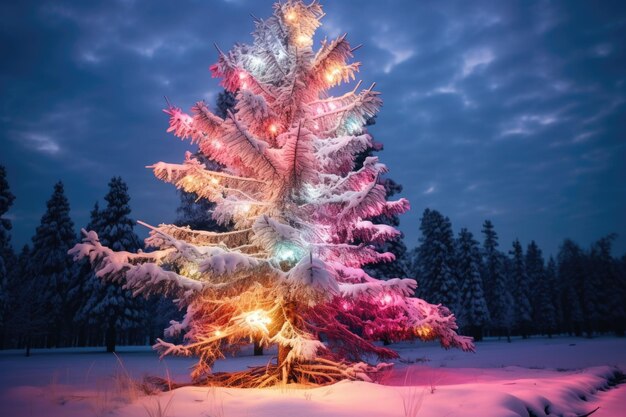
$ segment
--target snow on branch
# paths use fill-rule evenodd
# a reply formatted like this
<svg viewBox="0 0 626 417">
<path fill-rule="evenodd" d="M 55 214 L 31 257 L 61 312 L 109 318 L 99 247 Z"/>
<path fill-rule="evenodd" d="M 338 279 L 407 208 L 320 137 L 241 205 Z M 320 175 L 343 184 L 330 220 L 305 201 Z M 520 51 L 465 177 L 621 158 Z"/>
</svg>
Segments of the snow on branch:
<svg viewBox="0 0 626 417">
<path fill-rule="evenodd" d="M 124 287 L 133 290 L 134 295 L 141 294 L 148 295 L 152 293 L 162 293 L 171 294 L 177 297 L 187 299 L 202 291 L 204 287 L 203 283 L 180 275 L 173 272 L 164 270 L 158 265 L 166 261 L 174 251 L 169 249 L 147 253 L 131 253 L 123 251 L 116 252 L 107 247 L 101 245 L 95 232 L 82 229 L 83 242 L 76 245 L 68 252 L 76 261 L 87 257 L 95 270 L 97 276 L 114 282 L 122 282 Z"/>
<path fill-rule="evenodd" d="M 314 143 L 317 160 L 321 163 L 321 167 L 327 172 L 342 174 L 349 173 L 354 167 L 354 156 L 372 146 L 372 139 L 370 135 L 366 134 L 341 136 L 335 138 L 317 139 Z"/>
<path fill-rule="evenodd" d="M 302 258 L 286 275 L 285 281 L 289 284 L 291 290 L 294 291 L 297 297 L 309 300 L 309 306 L 313 305 L 321 301 L 329 301 L 335 295 L 339 293 L 339 287 L 333 275 L 333 271 L 322 260 L 309 255 Z"/>
<path fill-rule="evenodd" d="M 271 179 L 278 176 L 278 170 L 275 162 L 270 159 L 266 152 L 267 143 L 252 136 L 244 126 L 239 122 L 234 114 L 230 112 L 228 121 L 226 122 L 225 133 L 223 139 L 230 153 L 242 162 L 235 167 L 247 174 L 254 174 L 260 179 Z"/>
<path fill-rule="evenodd" d="M 278 138 L 279 141 L 284 141 L 284 145 L 281 150 L 281 155 L 284 167 L 285 178 L 289 178 L 289 182 L 292 187 L 299 188 L 304 182 L 315 182 L 317 178 L 316 160 L 312 151 L 312 143 L 314 136 L 308 129 L 300 124 L 295 131 L 289 131 Z"/>
<path fill-rule="evenodd" d="M 391 226 L 384 224 L 375 224 L 370 221 L 363 220 L 357 222 L 351 232 L 353 237 L 365 241 L 373 243 L 381 243 L 398 238 L 401 234 L 401 232 Z"/>
</svg>

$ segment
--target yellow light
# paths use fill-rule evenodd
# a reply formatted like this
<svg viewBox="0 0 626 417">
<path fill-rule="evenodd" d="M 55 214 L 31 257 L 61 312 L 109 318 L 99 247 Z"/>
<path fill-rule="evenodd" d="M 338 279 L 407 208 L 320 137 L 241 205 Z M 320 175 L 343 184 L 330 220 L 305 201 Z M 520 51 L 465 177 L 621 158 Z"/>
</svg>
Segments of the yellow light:
<svg viewBox="0 0 626 417">
<path fill-rule="evenodd" d="M 251 207 L 250 206 L 249 204 L 244 204 L 243 206 L 242 204 L 241 210 L 244 214 L 245 213 L 249 212 Z"/>
<path fill-rule="evenodd" d="M 269 130 L 271 134 L 276 134 L 278 130 L 278 129 L 276 125 L 272 123 L 269 127 Z"/>
<path fill-rule="evenodd" d="M 419 326 L 415 328 L 415 333 L 418 337 L 425 338 L 429 338 L 432 334 L 432 330 L 430 327 L 426 326 Z"/>
<path fill-rule="evenodd" d="M 296 20 L 297 16 L 295 12 L 291 11 L 286 14 L 286 20 L 291 21 L 292 21 Z"/>
<path fill-rule="evenodd" d="M 190 188 L 195 185 L 195 181 L 193 177 L 189 175 L 186 175 L 186 176 L 182 178 L 181 182 L 184 187 Z"/>
<path fill-rule="evenodd" d="M 217 331 L 216 329 L 214 333 L 216 337 L 221 337 L 223 334 L 219 329 Z"/>
<path fill-rule="evenodd" d="M 340 77 L 341 71 L 339 68 L 334 68 L 334 69 L 326 73 L 326 77 L 327 81 L 332 82 L 334 82 L 339 75 Z"/>
<path fill-rule="evenodd" d="M 219 180 L 218 179 L 214 177 L 215 178 L 211 178 L 210 182 L 215 185 L 219 184 Z"/>
<path fill-rule="evenodd" d="M 301 46 L 304 46 L 310 42 L 310 38 L 305 35 L 300 35 L 296 38 L 296 42 Z"/>
<path fill-rule="evenodd" d="M 250 312 L 245 315 L 245 322 L 250 326 L 266 333 L 270 332 L 266 326 L 271 323 L 271 319 L 264 310 L 256 310 L 251 312 Z"/>
</svg>

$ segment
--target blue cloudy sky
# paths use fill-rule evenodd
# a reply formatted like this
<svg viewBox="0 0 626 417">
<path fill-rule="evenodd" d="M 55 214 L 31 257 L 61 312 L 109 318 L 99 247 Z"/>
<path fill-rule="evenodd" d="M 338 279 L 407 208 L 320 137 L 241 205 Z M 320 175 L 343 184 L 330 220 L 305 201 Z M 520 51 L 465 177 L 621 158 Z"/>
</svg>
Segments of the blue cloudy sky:
<svg viewBox="0 0 626 417">
<path fill-rule="evenodd" d="M 555 253 L 562 238 L 569 237 L 585 246 L 609 232 L 617 232 L 616 253 L 626 253 L 626 8 L 621 1 L 345 1 L 329 0 L 323 3 L 327 14 L 318 35 L 333 37 L 347 31 L 352 44 L 363 44 L 356 57 L 364 64 L 360 74 L 365 83 L 376 82 L 385 104 L 371 133 L 386 146 L 380 157 L 413 205 L 401 220 L 410 247 L 417 243 L 419 219 L 424 208 L 435 208 L 451 218 L 455 231 L 464 226 L 478 234 L 484 218 L 492 219 L 506 249 L 516 236 L 525 244 L 534 238 L 547 253 Z M 212 104 L 220 88 L 207 69 L 216 59 L 213 41 L 226 50 L 236 42 L 251 42 L 252 21 L 248 13 L 267 18 L 273 1 L 243 0 L 219 1 L 65 1 L 2 2 L 0 7 L 2 62 L 0 66 L 0 163 L 6 166 L 16 201 L 10 213 L 16 246 L 29 242 L 56 180 L 64 181 L 77 228 L 85 224 L 92 204 L 106 193 L 109 177 L 120 174 L 129 184 L 134 217 L 152 223 L 172 221 L 178 200 L 172 186 L 157 181 L 144 166 L 157 161 L 180 162 L 188 146 L 165 133 L 164 95 L 185 110 L 202 98 Z"/>
</svg>

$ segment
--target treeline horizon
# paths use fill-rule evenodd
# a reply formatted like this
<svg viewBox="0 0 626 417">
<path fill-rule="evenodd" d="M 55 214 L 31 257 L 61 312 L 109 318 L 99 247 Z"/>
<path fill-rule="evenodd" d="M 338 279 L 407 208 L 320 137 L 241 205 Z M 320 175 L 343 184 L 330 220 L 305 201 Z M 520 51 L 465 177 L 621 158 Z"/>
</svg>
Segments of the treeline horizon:
<svg viewBox="0 0 626 417">
<path fill-rule="evenodd" d="M 426 209 L 419 225 L 422 236 L 416 248 L 408 250 L 401 239 L 382 249 L 393 252 L 397 258 L 394 263 L 369 266 L 368 273 L 381 279 L 407 276 L 418 280 L 416 296 L 449 309 L 456 315 L 462 333 L 481 341 L 483 336 L 544 335 L 566 334 L 591 336 L 604 333 L 624 334 L 626 318 L 626 254 L 619 258 L 611 256 L 611 245 L 616 235 L 605 236 L 586 249 L 565 238 L 556 258 L 544 259 L 541 250 L 533 240 L 525 250 L 517 240 L 501 252 L 494 225 L 487 219 L 483 225 L 483 240 L 480 244 L 467 229 L 461 229 L 457 237 L 453 235 L 451 221 L 436 210 Z M 132 345 L 152 344 L 171 320 L 181 318 L 181 313 L 172 301 L 159 295 L 148 299 L 136 298 L 117 284 L 102 283 L 86 262 L 73 262 L 66 252 L 81 240 L 70 214 L 70 204 L 65 195 L 62 182 L 57 182 L 31 243 L 16 253 L 11 244 L 11 222 L 3 217 L 15 199 L 10 190 L 4 167 L 0 168 L 0 349 L 19 348 L 83 346 L 104 346 L 112 352 L 117 344 Z M 121 177 L 112 177 L 103 208 L 96 201 L 89 223 L 80 228 L 98 232 L 101 242 L 115 250 L 137 251 L 144 248 L 133 229 L 128 189 Z M 210 206 L 197 204 L 192 196 L 183 193 L 175 224 L 213 230 L 219 226 L 205 213 Z"/>
<path fill-rule="evenodd" d="M 418 283 L 416 295 L 432 303 L 441 304 L 455 312 L 461 332 L 480 341 L 484 335 L 500 337 L 542 335 L 566 334 L 591 337 L 597 334 L 613 333 L 622 337 L 626 328 L 626 255 L 616 257 L 612 255 L 612 245 L 617 235 L 613 233 L 599 239 L 585 249 L 569 238 L 563 240 L 555 257 L 544 258 L 542 251 L 534 240 L 524 248 L 517 238 L 508 245 L 501 245 L 494 224 L 486 219 L 482 226 L 480 243 L 465 227 L 454 237 L 451 220 L 436 210 L 426 209 L 420 221 L 421 238 L 417 247 L 400 255 L 405 269 Z"/>
</svg>

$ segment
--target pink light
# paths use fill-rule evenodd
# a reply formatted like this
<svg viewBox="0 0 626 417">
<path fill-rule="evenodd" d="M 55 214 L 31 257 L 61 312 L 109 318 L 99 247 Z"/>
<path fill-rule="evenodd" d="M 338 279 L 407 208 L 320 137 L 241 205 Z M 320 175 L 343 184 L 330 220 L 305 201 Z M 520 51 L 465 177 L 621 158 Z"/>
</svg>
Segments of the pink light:
<svg viewBox="0 0 626 417">
<path fill-rule="evenodd" d="M 392 303 L 393 299 L 393 298 L 390 294 L 386 294 L 382 297 L 381 302 L 381 304 L 384 305 L 388 305 Z"/>
<path fill-rule="evenodd" d="M 348 302 L 344 301 L 342 304 L 342 306 L 343 310 L 347 310 L 349 309 L 349 305 Z"/>
</svg>

